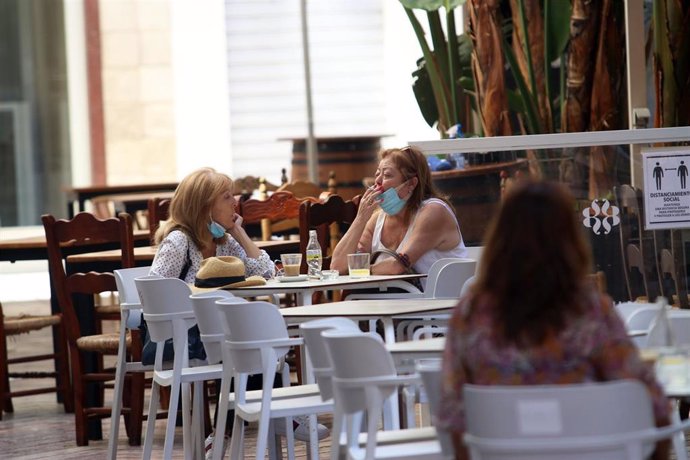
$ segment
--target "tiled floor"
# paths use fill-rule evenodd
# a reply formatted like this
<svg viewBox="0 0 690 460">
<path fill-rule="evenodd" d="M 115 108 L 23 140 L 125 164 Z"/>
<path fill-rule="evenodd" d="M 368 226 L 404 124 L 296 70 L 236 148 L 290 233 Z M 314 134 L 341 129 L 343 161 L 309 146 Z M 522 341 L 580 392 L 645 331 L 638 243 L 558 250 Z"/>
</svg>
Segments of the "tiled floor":
<svg viewBox="0 0 690 460">
<path fill-rule="evenodd" d="M 90 441 L 89 446 L 77 447 L 75 442 L 74 427 L 74 415 L 64 413 L 62 405 L 57 404 L 55 394 L 45 394 L 28 397 L 17 398 L 13 400 L 15 412 L 11 414 L 3 414 L 3 419 L 0 423 L 0 459 L 8 458 L 17 459 L 105 459 L 110 425 L 110 419 L 103 420 L 104 440 Z M 49 349 L 51 345 L 49 331 L 45 330 L 10 339 L 9 344 L 9 352 L 11 356 L 18 356 L 27 350 Z M 6 315 L 19 313 L 44 312 L 49 310 L 46 300 L 26 302 L 3 302 L 3 309 Z M 123 422 L 121 420 L 120 437 L 118 444 L 118 459 L 141 459 L 141 447 L 128 445 Z M 156 425 L 156 433 L 153 458 L 161 458 L 165 424 L 165 420 L 157 420 Z M 248 458 L 254 455 L 255 437 L 255 427 L 250 425 L 247 430 L 246 451 Z M 182 428 L 177 428 L 174 459 L 183 458 L 181 441 L 182 437 Z M 35 385 L 41 381 L 12 380 L 11 384 L 13 389 L 24 389 Z M 320 442 L 320 458 L 328 458 L 330 454 L 330 438 Z M 297 441 L 297 458 L 306 458 L 305 444 Z M 320 417 L 320 422 L 330 427 L 331 421 L 330 417 Z M 33 364 L 34 368 L 40 368 L 46 364 Z M 110 393 L 106 392 L 106 401 Z"/>
</svg>

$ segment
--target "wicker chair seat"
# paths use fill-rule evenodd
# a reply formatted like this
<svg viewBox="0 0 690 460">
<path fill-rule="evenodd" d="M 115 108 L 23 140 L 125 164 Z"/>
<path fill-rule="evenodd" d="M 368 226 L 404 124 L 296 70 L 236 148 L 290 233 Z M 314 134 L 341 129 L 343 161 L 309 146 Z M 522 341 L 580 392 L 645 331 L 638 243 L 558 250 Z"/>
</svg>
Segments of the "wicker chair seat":
<svg viewBox="0 0 690 460">
<path fill-rule="evenodd" d="M 119 333 L 107 333 L 105 334 L 91 335 L 78 338 L 76 342 L 78 348 L 83 351 L 93 351 L 108 354 L 117 355 L 119 343 Z M 127 331 L 126 338 L 127 349 L 131 347 L 132 338 L 131 337 L 130 331 Z"/>
<path fill-rule="evenodd" d="M 56 325 L 60 323 L 61 319 L 60 315 L 26 315 L 22 314 L 17 316 L 6 316 L 3 318 L 3 322 L 6 335 L 14 335 L 42 329 L 46 327 Z"/>
</svg>

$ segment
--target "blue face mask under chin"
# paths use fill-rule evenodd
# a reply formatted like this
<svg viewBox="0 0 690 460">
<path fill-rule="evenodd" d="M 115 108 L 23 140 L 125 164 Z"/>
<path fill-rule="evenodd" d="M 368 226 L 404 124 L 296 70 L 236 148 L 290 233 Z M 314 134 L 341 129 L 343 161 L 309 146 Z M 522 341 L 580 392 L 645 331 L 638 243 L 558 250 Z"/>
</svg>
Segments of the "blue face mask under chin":
<svg viewBox="0 0 690 460">
<path fill-rule="evenodd" d="M 214 239 L 222 238 L 225 234 L 225 228 L 218 223 L 213 220 L 211 220 L 211 221 L 207 226 L 207 227 Z"/>
<path fill-rule="evenodd" d="M 379 205 L 384 212 L 388 215 L 393 216 L 399 213 L 404 207 L 408 199 L 401 199 L 398 195 L 396 187 L 392 187 L 383 192 L 380 196 L 382 200 Z"/>
</svg>

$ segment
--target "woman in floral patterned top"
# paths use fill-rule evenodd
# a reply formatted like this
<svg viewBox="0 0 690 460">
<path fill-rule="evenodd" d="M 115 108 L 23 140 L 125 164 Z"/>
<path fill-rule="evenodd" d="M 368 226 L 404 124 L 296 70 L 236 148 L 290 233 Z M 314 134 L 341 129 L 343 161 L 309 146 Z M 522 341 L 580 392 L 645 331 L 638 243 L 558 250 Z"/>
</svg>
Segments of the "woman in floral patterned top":
<svg viewBox="0 0 690 460">
<path fill-rule="evenodd" d="M 203 168 L 193 172 L 183 179 L 176 190 L 170 204 L 170 220 L 157 231 L 155 239 L 159 246 L 151 268 L 151 274 L 166 277 L 181 278 L 188 283 L 192 283 L 203 259 L 213 256 L 234 256 L 242 259 L 245 265 L 246 276 L 259 275 L 270 279 L 273 275 L 275 267 L 267 253 L 256 246 L 241 225 L 242 219 L 235 211 L 236 201 L 233 194 L 233 183 L 229 177 L 210 168 Z"/>
<path fill-rule="evenodd" d="M 469 458 L 462 439 L 465 428 L 465 419 L 462 388 L 465 383 L 485 385 L 521 385 L 562 384 L 636 378 L 648 388 L 653 403 L 657 426 L 669 425 L 669 405 L 649 366 L 640 361 L 637 349 L 627 336 L 624 326 L 615 312 L 610 298 L 598 292 L 586 278 L 591 266 L 590 251 L 574 211 L 574 200 L 565 188 L 555 183 L 529 181 L 515 186 L 505 200 L 490 229 L 477 280 L 467 296 L 461 299 L 450 322 L 444 358 L 440 425 L 452 433 L 457 459 Z M 665 441 L 656 445 L 655 458 L 667 458 L 669 443 Z"/>
</svg>

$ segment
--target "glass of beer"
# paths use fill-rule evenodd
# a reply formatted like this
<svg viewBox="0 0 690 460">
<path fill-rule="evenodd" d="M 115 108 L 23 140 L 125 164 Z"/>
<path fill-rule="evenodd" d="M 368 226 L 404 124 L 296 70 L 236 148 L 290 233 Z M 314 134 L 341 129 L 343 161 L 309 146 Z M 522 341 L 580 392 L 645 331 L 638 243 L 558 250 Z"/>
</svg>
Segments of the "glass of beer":
<svg viewBox="0 0 690 460">
<path fill-rule="evenodd" d="M 352 278 L 361 278 L 370 276 L 370 253 L 357 253 L 355 254 L 347 254 L 348 263 L 349 275 Z"/>
</svg>

